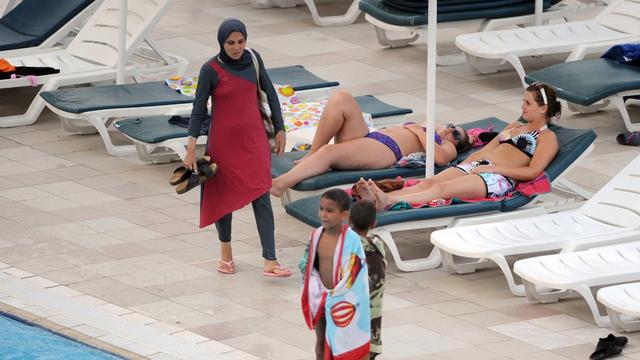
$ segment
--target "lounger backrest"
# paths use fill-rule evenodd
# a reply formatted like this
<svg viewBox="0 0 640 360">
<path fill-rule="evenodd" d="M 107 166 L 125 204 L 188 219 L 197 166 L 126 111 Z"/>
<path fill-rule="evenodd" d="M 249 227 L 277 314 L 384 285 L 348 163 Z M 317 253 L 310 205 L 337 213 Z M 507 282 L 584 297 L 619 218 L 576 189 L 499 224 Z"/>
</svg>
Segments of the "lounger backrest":
<svg viewBox="0 0 640 360">
<path fill-rule="evenodd" d="M 640 34 L 640 0 L 616 0 L 600 13 L 594 20 L 600 24 L 613 30 L 629 34 Z"/>
<path fill-rule="evenodd" d="M 44 40 L 69 21 L 94 1 L 92 0 L 24 0 L 0 19 L 0 23 L 18 33 L 39 38 Z"/>
<path fill-rule="evenodd" d="M 640 156 L 638 156 L 591 198 L 587 202 L 579 211 L 585 215 L 608 224 L 628 228 L 640 228 Z"/>
<path fill-rule="evenodd" d="M 116 66 L 118 58 L 118 29 L 120 5 L 120 0 L 106 0 L 72 41 L 67 49 L 74 56 L 107 66 Z M 172 0 L 128 0 L 127 20 L 126 53 L 127 59 L 134 52 L 166 11 Z"/>
</svg>

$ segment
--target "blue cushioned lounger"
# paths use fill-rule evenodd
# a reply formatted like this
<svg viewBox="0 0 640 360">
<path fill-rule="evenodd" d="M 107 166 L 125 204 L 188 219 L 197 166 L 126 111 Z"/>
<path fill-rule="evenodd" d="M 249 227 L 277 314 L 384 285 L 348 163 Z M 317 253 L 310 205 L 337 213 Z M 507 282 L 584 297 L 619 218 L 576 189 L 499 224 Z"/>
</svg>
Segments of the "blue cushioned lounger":
<svg viewBox="0 0 640 360">
<path fill-rule="evenodd" d="M 584 106 L 590 106 L 601 100 L 609 98 L 620 111 L 628 131 L 635 131 L 640 130 L 640 126 L 631 122 L 624 103 L 624 96 L 640 95 L 640 66 L 619 63 L 613 60 L 599 58 L 561 63 L 530 73 L 525 78 L 526 83 L 532 83 L 538 81 L 549 85 L 555 88 L 559 97 L 570 102 Z"/>
<path fill-rule="evenodd" d="M 362 177 L 377 180 L 392 178 L 399 176 L 404 178 L 413 177 L 424 175 L 425 171 L 424 167 L 420 168 L 391 168 L 376 170 L 364 170 L 342 171 L 331 170 L 326 173 L 306 179 L 292 187 L 291 190 L 302 191 L 310 191 L 317 190 L 344 184 L 350 184 L 355 182 Z M 298 159 L 308 152 L 305 151 L 284 153 L 281 157 L 272 156 L 272 168 L 271 173 L 274 178 L 287 172 L 293 168 L 293 161 Z M 486 128 L 489 124 L 493 124 L 498 131 L 505 127 L 506 123 L 496 118 L 488 118 L 460 125 L 467 129 L 479 127 Z M 458 158 L 452 163 L 457 163 L 466 158 L 471 153 L 470 151 L 458 155 Z M 434 170 L 436 173 L 445 169 L 447 166 L 436 166 Z"/>
<path fill-rule="evenodd" d="M 497 202 L 485 202 L 461 204 L 440 207 L 390 211 L 379 213 L 377 219 L 378 226 L 403 222 L 431 219 L 443 217 L 455 217 L 497 211 L 509 211 L 514 210 L 528 203 L 531 199 L 524 196 L 516 196 L 512 198 Z M 570 129 L 552 125 L 550 127 L 556 134 L 560 147 L 558 154 L 545 171 L 552 182 L 556 179 L 578 159 L 589 148 L 596 138 L 594 130 Z M 298 200 L 287 204 L 285 208 L 287 213 L 305 223 L 314 227 L 321 226 L 317 215 L 319 203 L 319 196 L 315 196 Z"/>
<path fill-rule="evenodd" d="M 86 88 L 73 88 L 42 92 L 41 96 L 49 105 L 67 112 L 75 114 L 91 111 L 123 108 L 146 107 L 187 104 L 192 103 L 194 98 L 182 95 L 168 87 L 163 81 L 145 83 L 105 86 Z M 299 65 L 295 65 L 267 70 L 273 82 L 290 85 L 297 91 L 337 86 L 339 83 L 321 79 Z"/>
<path fill-rule="evenodd" d="M 171 116 L 156 116 L 154 117 L 144 117 L 121 120 L 116 123 L 116 128 L 129 137 L 142 142 L 150 144 L 154 144 L 171 139 L 186 137 L 188 135 L 187 129 L 167 122 Z M 355 97 L 362 109 L 376 118 L 386 116 L 407 114 L 413 111 L 409 109 L 399 108 L 385 103 L 370 95 Z"/>
<path fill-rule="evenodd" d="M 506 0 L 476 0 L 478 1 L 454 2 L 450 3 L 443 1 L 438 1 L 438 22 L 459 21 L 461 20 L 508 17 L 534 13 L 534 2 L 526 0 L 518 0 L 514 1 Z M 417 11 L 424 9 L 419 6 L 413 12 L 411 6 L 404 5 L 400 2 L 390 3 L 386 0 L 361 0 L 358 7 L 364 12 L 377 19 L 386 23 L 399 26 L 422 26 L 427 24 L 427 14 L 422 11 Z M 548 8 L 551 4 L 551 1 L 547 0 L 544 3 L 544 8 Z"/>
<path fill-rule="evenodd" d="M 66 24 L 83 10 L 89 6 L 94 0 L 24 0 L 0 19 L 0 51 L 5 50 L 10 50 L 35 46 L 40 44 Z"/>
</svg>

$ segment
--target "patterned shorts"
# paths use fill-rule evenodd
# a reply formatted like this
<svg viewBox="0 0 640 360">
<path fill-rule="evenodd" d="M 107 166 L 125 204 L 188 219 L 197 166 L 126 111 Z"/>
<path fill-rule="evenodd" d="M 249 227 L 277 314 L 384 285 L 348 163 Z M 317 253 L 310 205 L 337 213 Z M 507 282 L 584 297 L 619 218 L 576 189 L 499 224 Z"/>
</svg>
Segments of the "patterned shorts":
<svg viewBox="0 0 640 360">
<path fill-rule="evenodd" d="M 495 198 L 504 196 L 515 189 L 516 183 L 513 179 L 497 173 L 478 173 L 477 175 L 484 181 L 486 190 L 486 197 L 491 198 Z M 493 164 L 488 160 L 477 160 L 470 163 L 462 163 L 454 167 L 459 169 L 469 176 L 473 169 L 479 166 L 492 166 Z"/>
</svg>

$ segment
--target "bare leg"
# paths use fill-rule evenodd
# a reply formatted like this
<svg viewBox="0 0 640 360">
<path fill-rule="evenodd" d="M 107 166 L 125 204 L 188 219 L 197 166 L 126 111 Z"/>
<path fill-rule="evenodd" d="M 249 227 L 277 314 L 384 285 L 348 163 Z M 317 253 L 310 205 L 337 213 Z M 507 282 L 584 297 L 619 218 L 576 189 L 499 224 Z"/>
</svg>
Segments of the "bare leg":
<svg viewBox="0 0 640 360">
<path fill-rule="evenodd" d="M 370 188 L 380 201 L 380 206 L 384 208 L 401 201 L 405 201 L 409 203 L 425 203 L 437 199 L 450 199 L 454 197 L 475 198 L 486 196 L 486 188 L 484 182 L 480 176 L 475 174 L 464 176 L 440 183 L 436 184 L 431 187 L 420 192 L 401 196 L 383 193 L 374 183 Z"/>
<path fill-rule="evenodd" d="M 403 196 L 411 194 L 418 193 L 430 188 L 436 184 L 441 183 L 455 179 L 466 175 L 464 172 L 457 168 L 454 167 L 450 167 L 428 179 L 424 179 L 419 183 L 414 186 L 408 187 L 393 191 L 388 193 L 389 195 L 398 196 Z"/>
<path fill-rule="evenodd" d="M 392 166 L 396 162 L 394 153 L 385 145 L 375 140 L 367 138 L 359 138 L 347 142 L 336 144 L 327 144 L 294 167 L 288 172 L 274 179 L 270 191 L 272 195 L 280 197 L 282 192 L 309 177 L 321 174 L 327 171 L 331 168 L 342 170 L 350 169 L 352 170 L 363 169 L 382 169 Z"/>
<path fill-rule="evenodd" d="M 340 143 L 363 137 L 368 133 L 368 128 L 365 122 L 360 108 L 355 99 L 350 93 L 343 91 L 335 91 L 330 98 L 324 109 L 320 119 L 315 133 L 310 152 L 303 158 L 297 161 L 296 164 L 306 159 L 325 145 L 327 145 L 331 139 L 335 137 L 335 143 Z"/>
</svg>

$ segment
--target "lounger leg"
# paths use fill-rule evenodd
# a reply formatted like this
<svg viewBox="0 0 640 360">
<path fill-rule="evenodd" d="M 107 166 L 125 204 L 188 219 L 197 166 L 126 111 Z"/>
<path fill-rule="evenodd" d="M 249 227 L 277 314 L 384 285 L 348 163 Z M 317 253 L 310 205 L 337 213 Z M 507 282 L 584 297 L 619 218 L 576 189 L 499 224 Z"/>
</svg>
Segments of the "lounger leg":
<svg viewBox="0 0 640 360">
<path fill-rule="evenodd" d="M 612 329 L 620 331 L 631 332 L 640 331 L 640 321 L 638 320 L 622 321 L 621 314 L 612 309 L 607 308 L 607 312 L 609 320 L 611 324 Z"/>
<path fill-rule="evenodd" d="M 136 153 L 135 146 L 129 145 L 115 146 L 112 142 L 107 129 L 103 120 L 99 117 L 93 116 L 89 116 L 88 121 L 96 128 L 102 139 L 105 145 L 105 147 L 108 153 L 114 156 L 128 156 Z"/>
<path fill-rule="evenodd" d="M 466 262 L 456 262 L 452 254 L 441 249 L 439 249 L 442 261 L 443 270 L 451 272 L 455 272 L 459 274 L 467 274 L 472 273 L 476 271 L 479 265 L 485 263 L 485 261 L 481 260 Z"/>
<path fill-rule="evenodd" d="M 525 291 L 525 295 L 528 302 L 533 303 L 549 303 L 556 302 L 562 297 L 570 293 L 566 290 L 538 289 L 535 284 L 530 282 L 525 279 L 522 279 Z"/>
<path fill-rule="evenodd" d="M 512 65 L 518 74 L 524 88 L 528 86 L 524 80 L 526 74 L 523 67 L 521 62 L 517 56 L 513 55 L 507 55 L 504 59 Z"/>
<path fill-rule="evenodd" d="M 359 0 L 353 0 L 348 10 L 344 15 L 334 16 L 320 16 L 315 4 L 315 0 L 303 0 L 309 9 L 316 25 L 321 26 L 347 25 L 352 24 L 356 20 L 360 13 L 359 6 Z"/>
<path fill-rule="evenodd" d="M 507 281 L 509 288 L 513 295 L 518 296 L 525 296 L 525 289 L 523 284 L 516 284 L 516 282 L 512 270 L 504 256 L 500 254 L 493 253 L 486 258 L 496 263 L 503 273 Z"/>
<path fill-rule="evenodd" d="M 614 105 L 617 107 L 622 117 L 626 127 L 628 131 L 640 131 L 640 124 L 635 124 L 631 122 L 630 117 L 625 104 L 623 96 L 620 94 L 616 94 L 609 97 Z"/>
<path fill-rule="evenodd" d="M 45 102 L 39 94 L 45 91 L 50 91 L 56 89 L 57 85 L 55 81 L 49 81 L 43 85 L 32 101 L 27 110 L 24 114 L 1 117 L 0 120 L 0 128 L 4 128 L 20 126 L 30 125 L 37 121 L 45 106 Z"/>
<path fill-rule="evenodd" d="M 611 325 L 608 317 L 601 314 L 599 310 L 598 305 L 596 301 L 592 291 L 588 286 L 579 286 L 573 289 L 572 289 L 583 297 L 587 303 L 591 311 L 595 321 L 598 326 L 603 327 L 610 327 Z"/>
<path fill-rule="evenodd" d="M 437 267 L 441 264 L 441 257 L 438 249 L 435 246 L 427 258 L 407 260 L 401 260 L 398 249 L 390 232 L 383 228 L 377 228 L 372 231 L 372 234 L 378 235 L 388 247 L 397 266 L 401 271 L 410 272 L 428 269 L 433 269 Z"/>
<path fill-rule="evenodd" d="M 610 101 L 609 99 L 605 99 L 603 102 L 599 102 L 588 106 L 579 105 L 574 103 L 568 102 L 567 103 L 568 108 L 572 111 L 575 112 L 584 113 L 582 114 L 594 113 L 601 110 L 609 105 Z"/>
<path fill-rule="evenodd" d="M 416 28 L 410 28 L 392 25 L 383 22 L 365 13 L 365 20 L 373 25 L 374 27 L 379 44 L 383 46 L 387 46 L 393 48 L 404 47 L 417 40 L 419 36 Z M 409 38 L 390 39 L 387 34 L 388 29 L 395 32 L 409 32 Z"/>
<path fill-rule="evenodd" d="M 465 53 L 466 60 L 468 64 L 471 71 L 475 73 L 484 74 L 496 73 L 501 65 L 505 62 L 503 61 L 491 59 L 482 59 L 467 53 Z"/>
</svg>

